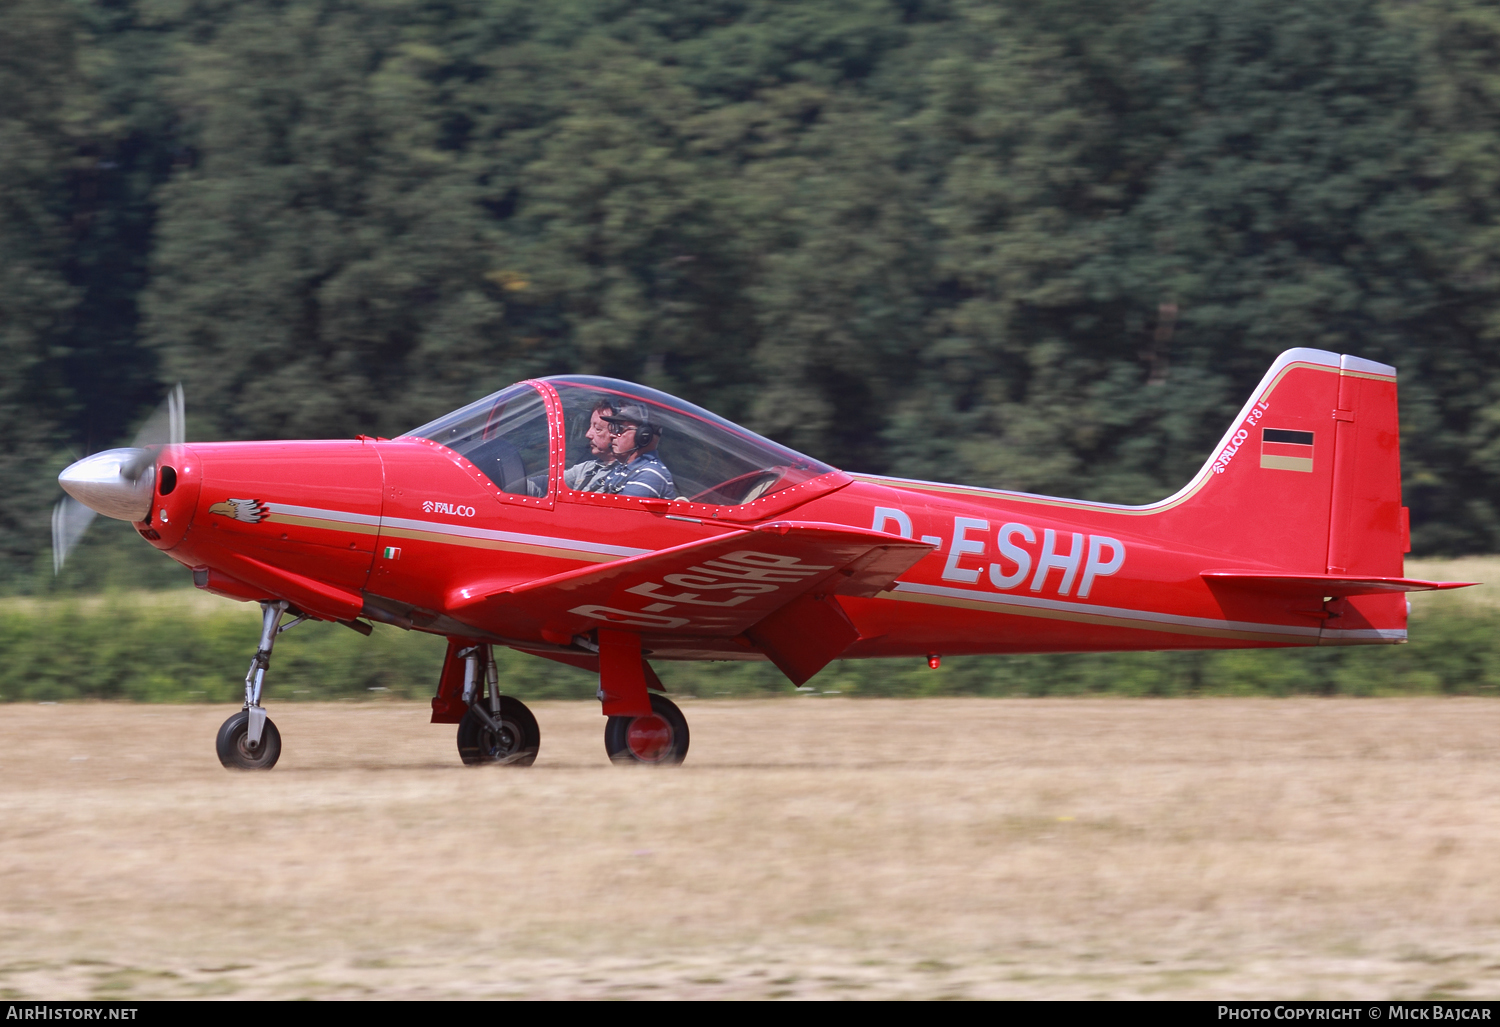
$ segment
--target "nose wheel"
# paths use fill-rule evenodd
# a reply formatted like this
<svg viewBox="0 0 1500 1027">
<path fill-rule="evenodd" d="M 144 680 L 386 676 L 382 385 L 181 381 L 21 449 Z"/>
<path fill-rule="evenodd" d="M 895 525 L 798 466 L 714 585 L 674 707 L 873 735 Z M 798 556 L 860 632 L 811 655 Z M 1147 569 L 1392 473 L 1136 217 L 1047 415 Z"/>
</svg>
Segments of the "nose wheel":
<svg viewBox="0 0 1500 1027">
<path fill-rule="evenodd" d="M 268 717 L 263 719 L 259 740 L 252 740 L 250 730 L 250 711 L 241 711 L 227 719 L 221 727 L 216 740 L 216 750 L 222 765 L 229 769 L 270 770 L 278 761 L 281 750 L 281 741 L 278 729 Z"/>
<path fill-rule="evenodd" d="M 610 759 L 617 764 L 674 765 L 682 763 L 688 751 L 689 733 L 687 721 L 679 708 L 670 700 L 660 694 L 650 693 L 652 715 L 637 717 L 612 716 L 607 719 L 605 730 L 605 746 Z"/>
</svg>

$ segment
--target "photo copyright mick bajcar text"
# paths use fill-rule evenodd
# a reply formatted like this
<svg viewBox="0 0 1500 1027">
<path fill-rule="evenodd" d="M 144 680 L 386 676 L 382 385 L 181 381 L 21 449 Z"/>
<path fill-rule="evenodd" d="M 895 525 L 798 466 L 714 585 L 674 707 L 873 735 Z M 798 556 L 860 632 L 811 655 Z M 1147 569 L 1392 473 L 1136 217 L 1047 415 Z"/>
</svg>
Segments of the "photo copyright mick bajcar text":
<svg viewBox="0 0 1500 1027">
<path fill-rule="evenodd" d="M 1426 1004 L 1372 1005 L 1328 1006 L 1322 1005 L 1233 1006 L 1218 1005 L 1218 1020 L 1305 1020 L 1378 1021 L 1384 1019 L 1395 1021 L 1414 1020 L 1492 1020 L 1492 1009 L 1487 1005 L 1447 1003 Z"/>
</svg>

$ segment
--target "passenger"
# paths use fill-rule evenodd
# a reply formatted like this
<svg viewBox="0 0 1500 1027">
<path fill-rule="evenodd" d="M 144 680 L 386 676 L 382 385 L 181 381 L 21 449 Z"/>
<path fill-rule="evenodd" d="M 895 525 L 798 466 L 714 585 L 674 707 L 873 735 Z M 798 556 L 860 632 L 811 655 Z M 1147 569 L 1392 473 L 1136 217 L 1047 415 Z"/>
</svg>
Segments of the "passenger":
<svg viewBox="0 0 1500 1027">
<path fill-rule="evenodd" d="M 671 474 L 655 452 L 661 438 L 662 428 L 651 420 L 650 413 L 644 406 L 632 403 L 622 405 L 615 414 L 603 418 L 610 426 L 615 463 L 607 468 L 594 482 L 593 491 L 639 497 L 677 498 L 677 494 Z"/>
<path fill-rule="evenodd" d="M 604 471 L 614 464 L 616 459 L 612 449 L 611 425 L 605 420 L 606 416 L 613 415 L 615 411 L 613 401 L 601 398 L 593 407 L 585 437 L 589 446 L 591 457 L 565 470 L 564 481 L 566 486 L 577 491 L 598 491 L 594 486 Z"/>
</svg>

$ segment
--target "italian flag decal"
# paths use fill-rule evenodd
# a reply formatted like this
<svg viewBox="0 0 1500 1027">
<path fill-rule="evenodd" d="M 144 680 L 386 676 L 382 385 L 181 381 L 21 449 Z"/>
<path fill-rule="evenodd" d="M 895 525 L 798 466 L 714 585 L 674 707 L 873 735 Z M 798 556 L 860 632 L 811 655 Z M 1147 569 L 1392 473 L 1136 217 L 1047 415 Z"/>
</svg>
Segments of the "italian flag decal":
<svg viewBox="0 0 1500 1027">
<path fill-rule="evenodd" d="M 1314 432 L 1264 428 L 1262 432 L 1261 468 L 1308 472 L 1313 471 Z"/>
<path fill-rule="evenodd" d="M 401 548 L 397 547 L 385 547 L 383 551 L 383 558 L 390 560 L 396 560 L 400 558 Z"/>
</svg>

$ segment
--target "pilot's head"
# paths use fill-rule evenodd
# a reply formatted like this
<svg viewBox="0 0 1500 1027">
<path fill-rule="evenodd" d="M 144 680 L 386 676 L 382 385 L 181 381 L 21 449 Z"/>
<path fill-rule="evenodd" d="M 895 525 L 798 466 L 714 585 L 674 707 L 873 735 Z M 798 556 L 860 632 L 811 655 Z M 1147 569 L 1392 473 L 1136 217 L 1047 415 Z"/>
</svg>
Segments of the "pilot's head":
<svg viewBox="0 0 1500 1027">
<path fill-rule="evenodd" d="M 591 413 L 589 426 L 585 433 L 590 449 L 591 456 L 597 459 L 613 459 L 611 434 L 610 433 L 611 425 L 606 421 L 606 417 L 615 413 L 614 403 L 607 399 L 600 399 L 594 406 Z"/>
<path fill-rule="evenodd" d="M 641 404 L 628 403 L 620 406 L 614 414 L 603 418 L 609 425 L 612 438 L 612 450 L 616 458 L 629 461 L 640 454 L 654 450 L 660 441 L 661 427 L 653 422 L 649 410 Z"/>
</svg>

